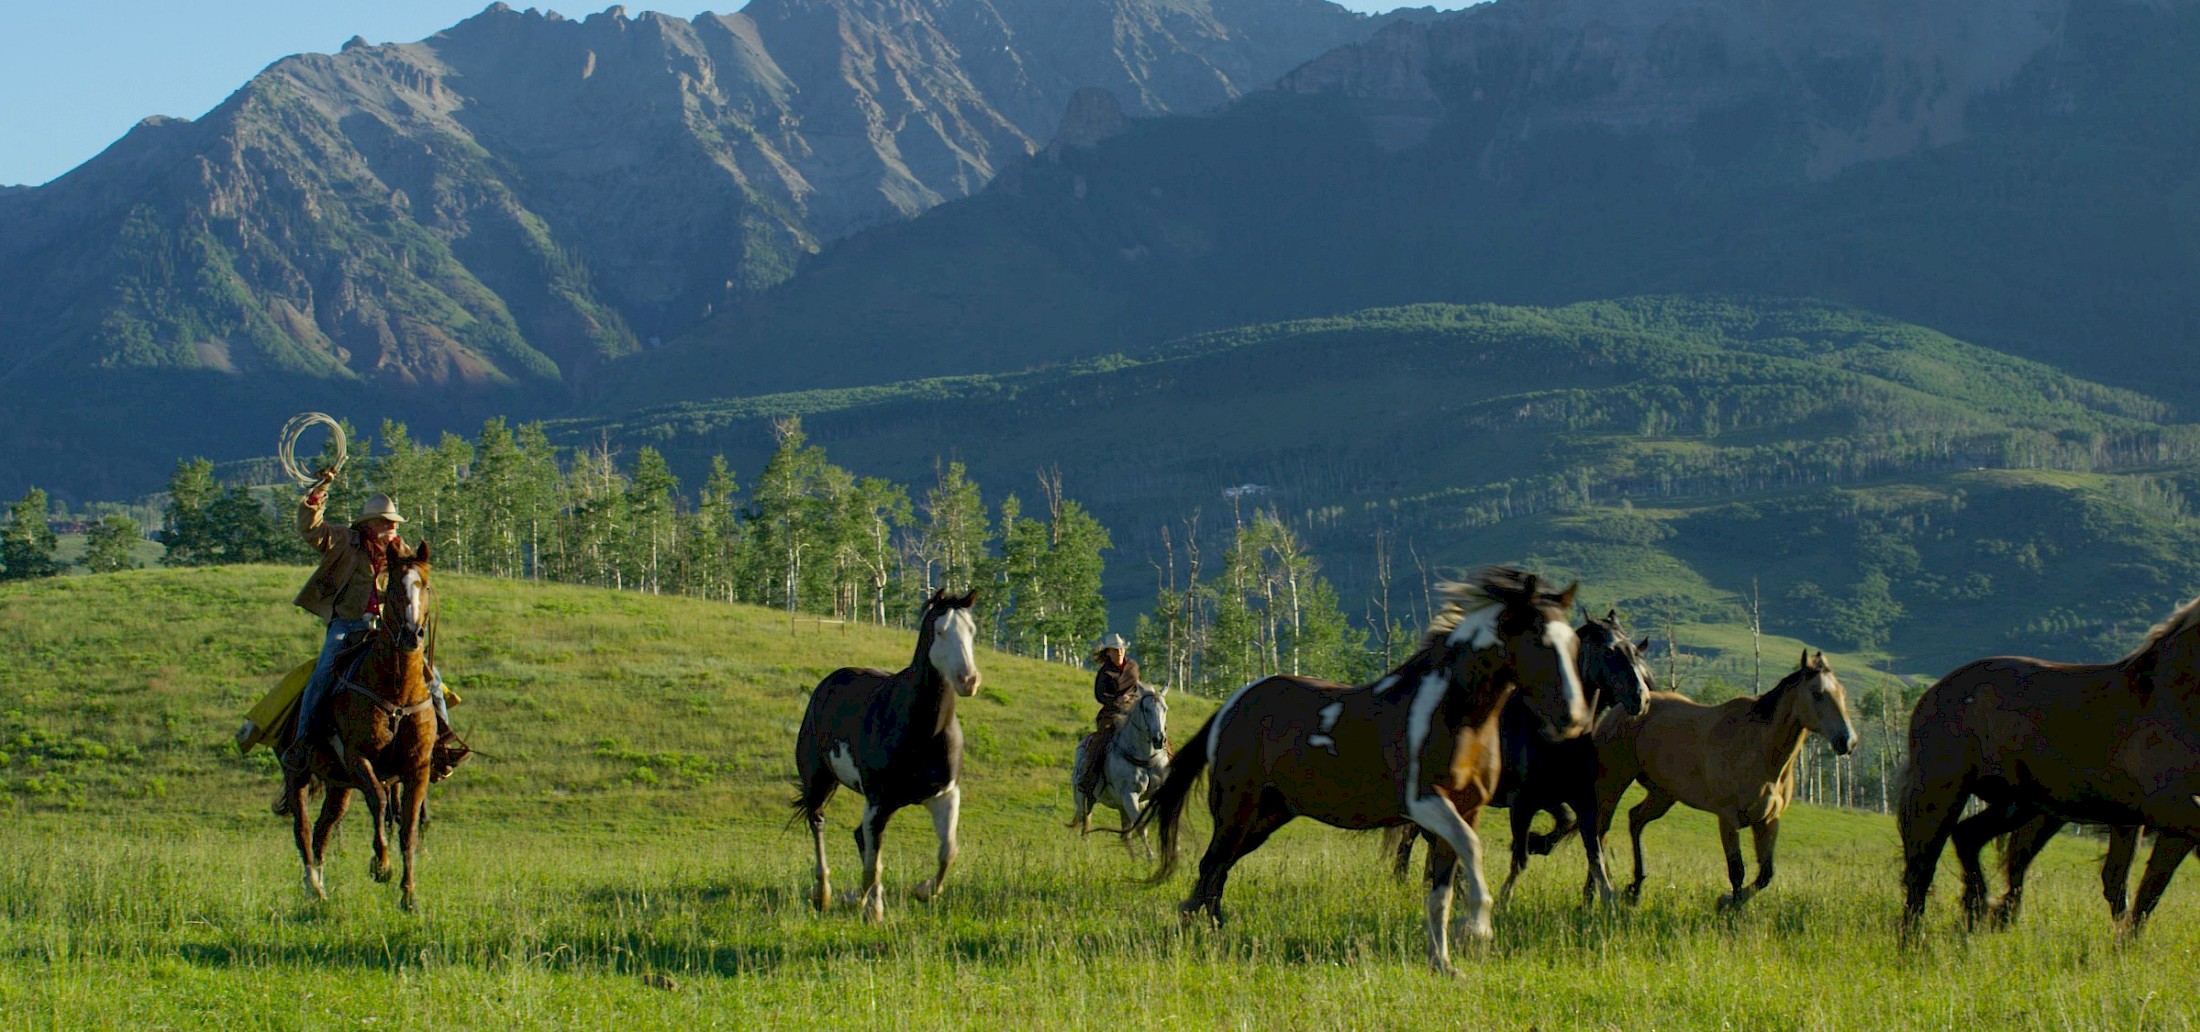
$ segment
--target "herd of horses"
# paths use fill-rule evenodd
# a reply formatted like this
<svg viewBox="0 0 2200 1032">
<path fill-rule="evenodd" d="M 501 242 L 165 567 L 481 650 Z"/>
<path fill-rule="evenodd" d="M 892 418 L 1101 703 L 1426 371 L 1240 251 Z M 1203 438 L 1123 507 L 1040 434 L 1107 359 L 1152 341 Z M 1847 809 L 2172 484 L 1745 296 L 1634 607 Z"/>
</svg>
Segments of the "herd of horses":
<svg viewBox="0 0 2200 1032">
<path fill-rule="evenodd" d="M 1843 688 L 1822 653 L 1804 652 L 1796 668 L 1765 694 L 1708 705 L 1662 691 L 1614 613 L 1571 623 L 1576 587 L 1551 592 L 1530 572 L 1494 567 L 1442 589 L 1443 606 L 1412 655 L 1370 684 L 1354 686 L 1295 675 L 1268 676 L 1236 690 L 1171 756 L 1165 690 L 1143 686 L 1109 753 L 1097 795 L 1077 794 L 1073 826 L 1086 831 L 1095 805 L 1118 809 L 1126 842 L 1156 831 L 1160 847 L 1150 885 L 1170 879 L 1179 862 L 1184 813 L 1202 777 L 1213 829 L 1181 916 L 1223 921 L 1222 898 L 1233 865 L 1299 816 L 1345 829 L 1385 829 L 1401 877 L 1416 841 L 1427 843 L 1425 918 L 1430 965 L 1448 972 L 1451 938 L 1491 939 L 1493 902 L 1502 904 L 1529 861 L 1578 833 L 1587 859 L 1584 901 L 1636 900 L 1644 882 L 1643 829 L 1680 802 L 1717 816 L 1732 889 L 1719 905 L 1737 909 L 1772 882 L 1779 820 L 1792 799 L 1796 756 L 1811 732 L 1845 755 L 1858 743 Z M 2107 825 L 2111 844 L 2102 883 L 2119 928 L 2135 934 L 2200 834 L 2200 598 L 2152 629 L 2138 649 L 2115 663 L 2083 665 L 2000 657 L 1968 663 L 1929 688 L 1914 707 L 1897 807 L 1904 857 L 1903 935 L 1915 933 L 1942 849 L 1952 840 L 1962 869 L 1965 923 L 2005 925 L 2017 915 L 2027 866 L 2066 822 Z M 955 707 L 980 689 L 972 593 L 940 592 L 925 603 L 910 665 L 899 671 L 840 668 L 812 690 L 796 739 L 797 813 L 813 834 L 815 907 L 833 906 L 823 813 L 842 787 L 864 798 L 854 837 L 863 868 L 859 888 L 838 898 L 872 921 L 884 919 L 881 842 L 893 814 L 915 804 L 928 810 L 938 841 L 936 874 L 913 891 L 922 900 L 942 893 L 956 854 L 963 738 Z M 320 894 L 320 854 L 352 788 L 362 792 L 375 818 L 374 876 L 389 878 L 384 814 L 394 816 L 404 857 L 404 905 L 413 906 L 413 852 L 426 791 L 433 718 L 409 707 L 426 698 L 421 653 L 429 620 L 428 548 L 392 569 L 393 594 L 356 692 L 335 693 L 335 740 L 315 767 L 329 793 L 310 835 L 300 804 L 295 829 L 310 888 Z M 1511 811 L 1511 872 L 1494 900 L 1483 877 L 1479 815 L 1488 806 Z M 1602 844 L 1624 793 L 1637 784 L 1647 793 L 1628 813 L 1635 873 L 1624 894 L 1613 891 Z M 2004 838 L 2006 892 L 1991 908 L 1980 852 Z M 2156 839 L 2136 900 L 2125 907 L 2124 884 L 2143 829 Z M 1752 835 L 1758 875 L 1748 882 L 1739 833 Z M 1547 834 L 1530 829 L 1537 812 L 1557 821 Z M 1454 887 L 1463 877 L 1465 906 L 1452 914 Z"/>
</svg>

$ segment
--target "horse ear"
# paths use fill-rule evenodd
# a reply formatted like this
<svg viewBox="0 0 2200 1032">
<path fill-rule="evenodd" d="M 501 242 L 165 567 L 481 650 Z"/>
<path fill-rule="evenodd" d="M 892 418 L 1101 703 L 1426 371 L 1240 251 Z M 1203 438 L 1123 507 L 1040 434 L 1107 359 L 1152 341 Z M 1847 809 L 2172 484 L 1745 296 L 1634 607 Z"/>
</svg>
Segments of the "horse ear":
<svg viewBox="0 0 2200 1032">
<path fill-rule="evenodd" d="M 1159 696 L 1166 697 L 1169 693 L 1169 685 L 1165 684 L 1151 686 L 1155 694 Z"/>
<path fill-rule="evenodd" d="M 1816 655 L 1812 663 L 1813 667 L 1818 670 L 1823 671 L 1830 669 L 1822 650 L 1819 650 Z"/>
<path fill-rule="evenodd" d="M 926 607 L 937 606 L 946 596 L 946 592 L 944 587 L 935 589 L 927 600 Z"/>
<path fill-rule="evenodd" d="M 1806 646 L 1802 651 L 1799 661 L 1799 668 L 1808 668 L 1810 665 L 1810 651 Z"/>
<path fill-rule="evenodd" d="M 1617 626 L 1619 620 L 1615 607 L 1609 608 L 1604 620 Z"/>
<path fill-rule="evenodd" d="M 962 596 L 959 601 L 957 607 L 960 608 L 969 608 L 973 607 L 977 598 L 979 593 L 977 588 L 973 587 Z"/>
<path fill-rule="evenodd" d="M 1560 594 L 1557 604 L 1562 612 L 1574 606 L 1579 586 L 1578 581 L 1572 583 Z"/>
<path fill-rule="evenodd" d="M 429 541 L 423 537 L 414 551 L 414 555 L 417 561 L 424 564 L 431 562 Z"/>
</svg>

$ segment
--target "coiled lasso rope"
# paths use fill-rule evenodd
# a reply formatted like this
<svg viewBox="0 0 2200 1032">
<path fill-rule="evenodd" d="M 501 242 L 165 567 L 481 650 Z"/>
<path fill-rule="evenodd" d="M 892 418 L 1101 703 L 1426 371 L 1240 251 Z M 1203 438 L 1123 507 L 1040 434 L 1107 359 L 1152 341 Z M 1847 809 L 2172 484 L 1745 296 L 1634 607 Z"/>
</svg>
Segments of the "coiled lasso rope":
<svg viewBox="0 0 2200 1032">
<path fill-rule="evenodd" d="M 333 468 L 340 470 L 348 457 L 346 436 L 340 424 L 329 415 L 317 412 L 309 412 L 294 416 L 285 425 L 280 435 L 278 456 L 283 471 L 301 486 L 311 485 L 317 479 L 314 471 L 306 469 L 297 460 L 295 449 L 298 439 L 307 428 L 317 424 L 327 426 L 333 446 L 334 456 Z"/>
</svg>

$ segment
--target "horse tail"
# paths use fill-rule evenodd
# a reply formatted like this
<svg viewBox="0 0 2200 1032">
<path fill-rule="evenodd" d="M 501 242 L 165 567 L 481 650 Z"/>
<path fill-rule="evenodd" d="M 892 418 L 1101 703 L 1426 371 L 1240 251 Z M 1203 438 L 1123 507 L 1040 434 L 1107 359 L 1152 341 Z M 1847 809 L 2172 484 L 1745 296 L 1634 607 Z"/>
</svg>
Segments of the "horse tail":
<svg viewBox="0 0 2200 1032">
<path fill-rule="evenodd" d="M 1155 791 L 1136 822 L 1125 831 L 1126 835 L 1144 831 L 1150 826 L 1158 826 L 1160 841 L 1157 867 L 1152 875 L 1142 880 L 1146 885 L 1158 885 L 1168 880 L 1175 872 L 1180 856 L 1179 836 L 1182 813 L 1196 783 L 1205 771 L 1210 761 L 1209 742 L 1214 725 L 1227 710 L 1226 705 L 1198 729 L 1171 759 L 1167 777 Z"/>
</svg>

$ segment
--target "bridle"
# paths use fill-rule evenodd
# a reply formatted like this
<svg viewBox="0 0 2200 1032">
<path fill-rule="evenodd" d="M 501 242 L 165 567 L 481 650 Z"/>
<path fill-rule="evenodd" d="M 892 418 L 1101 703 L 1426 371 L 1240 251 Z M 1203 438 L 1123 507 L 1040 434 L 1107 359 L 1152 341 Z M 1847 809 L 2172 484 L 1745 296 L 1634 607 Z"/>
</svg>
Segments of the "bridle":
<svg viewBox="0 0 2200 1032">
<path fill-rule="evenodd" d="M 402 720 L 433 707 L 433 693 L 428 693 L 421 701 L 403 705 L 374 693 L 349 677 L 339 677 L 340 687 L 368 701 L 382 714 L 387 732 L 394 736 Z M 433 590 L 431 585 L 423 583 L 421 587 L 420 605 L 429 615 L 424 623 L 416 619 L 406 621 L 420 628 L 424 667 L 432 667 L 437 626 L 439 617 L 432 602 Z M 376 619 L 373 633 L 385 635 L 392 645 L 403 649 L 401 631 L 392 625 L 396 622 Z"/>
<path fill-rule="evenodd" d="M 1143 758 L 1126 751 L 1123 743 L 1128 736 L 1122 732 L 1129 729 L 1127 721 L 1125 727 L 1112 736 L 1110 744 L 1110 751 L 1127 762 L 1142 769 L 1147 769 L 1166 759 L 1166 746 L 1154 748 Z M 1133 710 L 1134 714 L 1142 708 L 1146 697 L 1158 698 L 1157 694 L 1142 686 L 1143 692 L 1138 703 Z M 1148 734 L 1148 742 L 1154 736 Z"/>
</svg>

